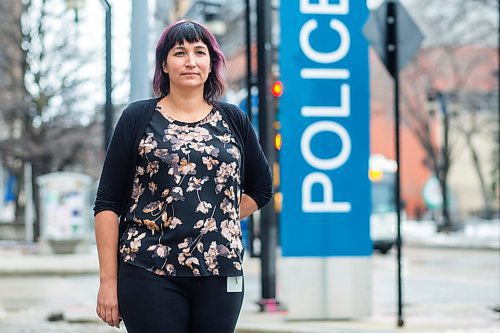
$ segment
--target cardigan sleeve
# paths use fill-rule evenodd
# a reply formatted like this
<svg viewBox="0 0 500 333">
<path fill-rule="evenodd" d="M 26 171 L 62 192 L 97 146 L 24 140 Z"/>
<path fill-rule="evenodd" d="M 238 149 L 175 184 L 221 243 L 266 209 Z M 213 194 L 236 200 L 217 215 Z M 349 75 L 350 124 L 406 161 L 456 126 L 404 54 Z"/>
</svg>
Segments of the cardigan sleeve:
<svg viewBox="0 0 500 333">
<path fill-rule="evenodd" d="M 122 214 L 124 193 L 128 188 L 128 174 L 130 163 L 132 163 L 131 154 L 133 142 L 132 132 L 132 117 L 130 107 L 124 110 L 117 123 L 107 150 L 98 187 L 94 208 L 94 216 L 101 211 L 109 210 L 114 212 L 119 216 Z"/>
<path fill-rule="evenodd" d="M 265 206 L 271 199 L 273 193 L 272 182 L 272 178 L 268 162 L 262 150 L 261 146 L 254 130 L 249 120 L 243 114 L 244 120 L 244 134 L 246 138 L 244 147 L 245 151 L 245 178 L 243 191 L 253 199 L 257 204 L 259 209 Z"/>
</svg>

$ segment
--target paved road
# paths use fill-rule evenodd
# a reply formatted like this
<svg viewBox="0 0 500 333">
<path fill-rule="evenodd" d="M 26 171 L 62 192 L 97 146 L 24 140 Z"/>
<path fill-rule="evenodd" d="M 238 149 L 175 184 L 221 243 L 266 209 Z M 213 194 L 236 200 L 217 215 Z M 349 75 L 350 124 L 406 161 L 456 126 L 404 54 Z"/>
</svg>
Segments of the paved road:
<svg viewBox="0 0 500 333">
<path fill-rule="evenodd" d="M 404 313 L 408 331 L 417 332 L 490 333 L 500 333 L 500 318 L 490 308 L 500 303 L 499 257 L 497 251 L 415 248 L 410 247 L 404 250 L 403 275 L 404 300 L 405 306 Z M 86 332 L 120 332 L 97 322 L 93 311 L 98 280 L 96 275 L 53 276 L 0 276 L 0 333 L 28 333 L 41 332 L 54 333 L 71 332 L 75 333 Z M 396 307 L 396 277 L 395 254 L 391 253 L 387 256 L 373 255 L 373 316 L 362 321 L 327 323 L 318 322 L 290 324 L 285 322 L 282 315 L 265 315 L 256 313 L 255 301 L 259 299 L 259 262 L 253 258 L 245 263 L 246 273 L 246 293 L 243 311 L 240 321 L 242 327 L 257 323 L 263 327 L 278 327 L 274 332 L 299 332 L 296 328 L 308 326 L 313 332 L 387 332 L 394 327 Z M 49 314 L 62 312 L 69 321 L 90 321 L 82 323 L 57 322 L 53 323 L 46 320 Z M 277 284 L 278 296 L 281 287 Z"/>
</svg>

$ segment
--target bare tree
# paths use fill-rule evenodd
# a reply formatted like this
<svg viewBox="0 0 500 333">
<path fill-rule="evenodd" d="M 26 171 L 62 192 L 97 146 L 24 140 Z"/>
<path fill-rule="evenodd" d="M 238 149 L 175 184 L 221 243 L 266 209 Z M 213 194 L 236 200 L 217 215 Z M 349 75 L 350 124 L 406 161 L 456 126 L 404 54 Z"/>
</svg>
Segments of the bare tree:
<svg viewBox="0 0 500 333">
<path fill-rule="evenodd" d="M 89 77 L 79 69 L 94 57 L 93 53 L 82 53 L 78 45 L 78 31 L 74 22 L 74 14 L 66 10 L 64 0 L 39 0 L 19 1 L 10 0 L 6 2 L 2 1 L 0 9 L 8 9 L 11 14 L 16 5 L 21 7 L 18 15 L 11 18 L 12 23 L 0 25 L 6 48 L 16 49 L 21 52 L 11 52 L 11 58 L 0 56 L 0 72 L 8 73 L 10 64 L 18 62 L 20 73 L 15 73 L 22 84 L 21 92 L 12 97 L 8 105 L 1 107 L 4 113 L 2 126 L 7 129 L 8 134 L 0 138 L 0 149 L 3 154 L 17 161 L 21 160 L 32 164 L 34 177 L 49 172 L 78 168 L 83 154 L 90 149 L 94 151 L 97 159 L 100 145 L 96 149 L 93 139 L 89 134 L 97 121 L 93 106 L 86 102 L 91 91 L 88 83 Z M 12 91 L 11 86 L 1 92 Z"/>
<path fill-rule="evenodd" d="M 448 175 L 454 161 L 454 155 L 456 151 L 458 135 L 464 135 L 473 159 L 483 195 L 485 210 L 489 212 L 491 200 L 487 193 L 486 184 L 473 139 L 479 133 L 484 132 L 486 126 L 475 117 L 476 109 L 467 106 L 467 100 L 478 91 L 498 89 L 498 84 L 489 85 L 477 78 L 478 74 L 496 67 L 498 60 L 491 59 L 496 53 L 491 45 L 492 41 L 491 37 L 497 33 L 498 27 L 498 2 L 494 1 L 462 0 L 426 0 L 416 2 L 411 8 L 424 30 L 428 30 L 426 44 L 415 59 L 402 73 L 402 100 L 404 113 L 403 120 L 418 139 L 427 156 L 427 164 L 439 181 L 443 198 L 442 208 L 443 220 L 440 226 L 440 230 L 449 231 L 452 227 L 452 221 L 448 205 Z M 440 144 L 433 127 L 436 122 L 433 117 L 438 114 L 442 115 L 442 141 Z M 459 114 L 469 113 L 470 122 L 464 124 Z M 430 101 L 435 101 L 439 104 L 429 113 Z M 481 78 L 486 81 L 496 81 L 495 77 Z M 491 125 L 492 118 L 485 120 Z"/>
</svg>

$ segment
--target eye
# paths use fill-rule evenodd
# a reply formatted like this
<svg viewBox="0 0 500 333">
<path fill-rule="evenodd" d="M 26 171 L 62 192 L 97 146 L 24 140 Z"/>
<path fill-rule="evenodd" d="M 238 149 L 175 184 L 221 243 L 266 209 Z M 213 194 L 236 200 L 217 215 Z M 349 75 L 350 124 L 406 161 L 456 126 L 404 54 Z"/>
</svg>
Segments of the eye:
<svg viewBox="0 0 500 333">
<path fill-rule="evenodd" d="M 183 56 L 184 55 L 184 51 L 177 51 L 172 55 L 177 56 Z"/>
<path fill-rule="evenodd" d="M 206 55 L 206 52 L 202 50 L 199 50 L 195 53 L 198 55 Z"/>
</svg>

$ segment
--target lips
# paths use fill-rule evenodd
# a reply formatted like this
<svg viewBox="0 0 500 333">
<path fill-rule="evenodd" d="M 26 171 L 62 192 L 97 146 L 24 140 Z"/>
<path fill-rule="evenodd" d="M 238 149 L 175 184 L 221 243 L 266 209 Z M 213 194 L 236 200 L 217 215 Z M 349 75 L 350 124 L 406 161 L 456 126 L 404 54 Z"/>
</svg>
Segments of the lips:
<svg viewBox="0 0 500 333">
<path fill-rule="evenodd" d="M 180 74 L 182 75 L 198 75 L 198 73 L 192 72 L 187 72 L 185 73 Z"/>
</svg>

